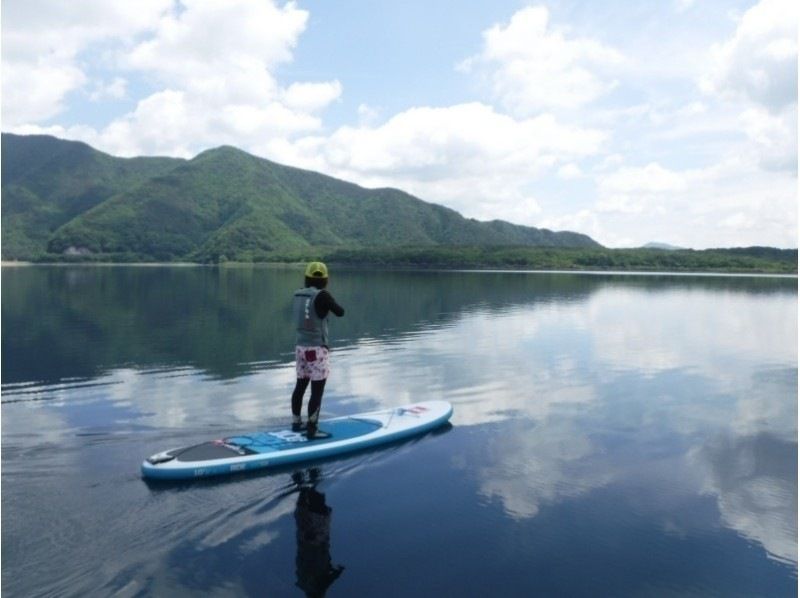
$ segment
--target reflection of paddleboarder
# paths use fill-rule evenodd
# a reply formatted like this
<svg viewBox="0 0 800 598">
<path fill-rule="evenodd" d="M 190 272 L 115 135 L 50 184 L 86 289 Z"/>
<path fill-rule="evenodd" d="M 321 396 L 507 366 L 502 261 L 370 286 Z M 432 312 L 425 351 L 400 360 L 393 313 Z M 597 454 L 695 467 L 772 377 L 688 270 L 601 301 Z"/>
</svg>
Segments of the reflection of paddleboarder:
<svg viewBox="0 0 800 598">
<path fill-rule="evenodd" d="M 325 503 L 325 495 L 315 489 L 320 470 L 311 469 L 307 471 L 309 478 L 306 482 L 303 472 L 296 472 L 292 477 L 300 488 L 295 512 L 297 545 L 296 567 L 297 585 L 310 597 L 322 597 L 344 569 L 342 565 L 332 566 L 330 551 L 330 526 L 332 509 Z"/>
</svg>

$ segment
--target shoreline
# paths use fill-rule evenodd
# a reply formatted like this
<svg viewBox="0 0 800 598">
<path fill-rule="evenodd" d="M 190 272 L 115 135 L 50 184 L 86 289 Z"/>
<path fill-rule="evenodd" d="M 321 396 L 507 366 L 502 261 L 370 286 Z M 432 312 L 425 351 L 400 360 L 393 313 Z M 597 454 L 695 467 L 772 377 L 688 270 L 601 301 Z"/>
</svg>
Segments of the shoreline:
<svg viewBox="0 0 800 598">
<path fill-rule="evenodd" d="M 149 267 L 196 267 L 212 265 L 214 264 L 207 264 L 188 262 L 88 262 L 35 262 L 13 261 L 1 261 L 0 267 L 43 266 L 61 267 L 66 266 L 86 266 L 101 267 L 124 266 Z"/>
<path fill-rule="evenodd" d="M 687 270 L 678 270 L 562 269 L 476 267 L 429 265 L 422 264 L 412 265 L 371 264 L 341 263 L 332 260 L 330 264 L 342 269 L 360 270 L 381 269 L 389 271 L 417 271 L 475 273 L 538 274 L 626 275 L 633 276 L 665 276 L 688 277 L 706 276 L 713 277 L 737 277 L 798 278 L 798 273 L 751 271 Z M 305 262 L 226 262 L 221 264 L 188 262 L 51 262 L 1 261 L 0 268 L 39 267 L 134 267 L 157 268 L 171 267 L 182 268 L 259 268 L 292 269 L 301 267 Z"/>
</svg>

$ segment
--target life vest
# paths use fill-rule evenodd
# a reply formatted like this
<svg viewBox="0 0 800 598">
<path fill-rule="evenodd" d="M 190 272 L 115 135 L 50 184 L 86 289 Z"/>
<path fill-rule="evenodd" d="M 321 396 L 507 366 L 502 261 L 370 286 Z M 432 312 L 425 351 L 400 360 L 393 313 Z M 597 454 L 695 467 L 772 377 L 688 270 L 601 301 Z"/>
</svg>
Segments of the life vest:
<svg viewBox="0 0 800 598">
<path fill-rule="evenodd" d="M 317 296 L 321 290 L 314 287 L 305 287 L 295 292 L 293 299 L 293 319 L 296 330 L 296 346 L 328 346 L 328 323 L 327 318 L 319 318 L 316 312 L 314 304 Z"/>
</svg>

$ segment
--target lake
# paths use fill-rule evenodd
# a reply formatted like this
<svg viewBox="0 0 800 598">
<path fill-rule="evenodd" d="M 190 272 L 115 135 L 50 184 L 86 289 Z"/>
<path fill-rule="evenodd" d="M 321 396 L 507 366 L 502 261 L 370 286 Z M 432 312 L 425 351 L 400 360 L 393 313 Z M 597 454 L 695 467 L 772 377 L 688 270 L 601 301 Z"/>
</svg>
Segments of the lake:
<svg viewBox="0 0 800 598">
<path fill-rule="evenodd" d="M 421 438 L 304 467 L 189 483 L 157 484 L 143 482 L 139 470 L 142 459 L 161 450 L 243 432 L 286 425 L 294 379 L 290 294 L 302 281 L 302 268 L 246 267 L 39 267 L 2 268 L 2 583 L 5 596 L 238 596 L 546 596 L 795 596 L 797 585 L 797 278 L 556 273 L 339 271 L 332 267 L 330 290 L 347 311 L 343 319 L 332 318 L 332 369 L 323 404 L 324 417 L 435 399 L 449 400 L 455 407 L 451 425 Z"/>
</svg>

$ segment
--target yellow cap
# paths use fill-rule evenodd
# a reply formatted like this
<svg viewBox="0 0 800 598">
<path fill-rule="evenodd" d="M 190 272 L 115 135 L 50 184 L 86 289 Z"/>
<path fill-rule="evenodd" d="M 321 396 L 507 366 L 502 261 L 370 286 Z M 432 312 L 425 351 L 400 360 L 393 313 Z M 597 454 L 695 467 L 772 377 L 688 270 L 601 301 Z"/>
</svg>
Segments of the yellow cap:
<svg viewBox="0 0 800 598">
<path fill-rule="evenodd" d="M 321 262 L 310 262 L 307 267 L 305 271 L 305 276 L 311 278 L 328 278 L 328 273 L 327 268 L 325 264 Z"/>
</svg>

